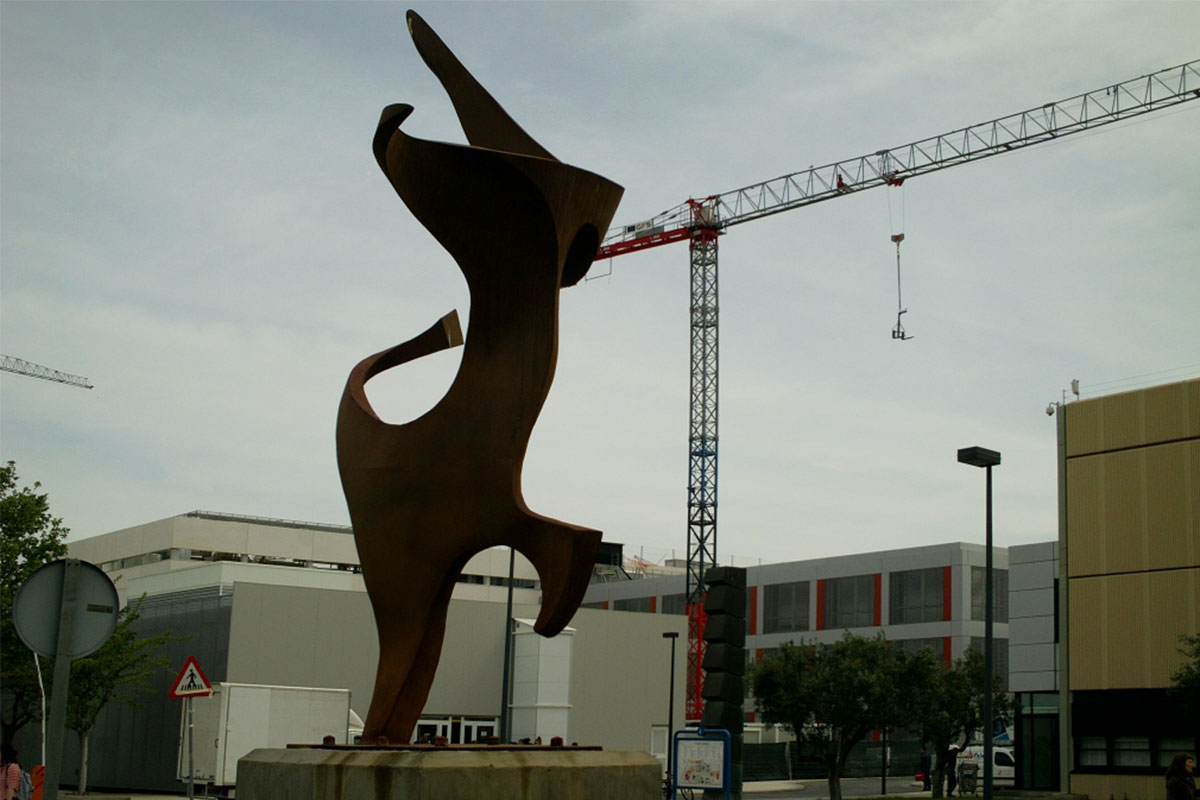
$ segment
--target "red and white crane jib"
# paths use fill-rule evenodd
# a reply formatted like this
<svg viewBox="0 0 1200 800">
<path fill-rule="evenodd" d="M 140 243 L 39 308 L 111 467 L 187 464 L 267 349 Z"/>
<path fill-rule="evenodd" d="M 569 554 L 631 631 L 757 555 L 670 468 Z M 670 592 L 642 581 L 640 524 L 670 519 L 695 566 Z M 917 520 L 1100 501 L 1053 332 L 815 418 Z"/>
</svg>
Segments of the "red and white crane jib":
<svg viewBox="0 0 1200 800">
<path fill-rule="evenodd" d="M 597 253 L 596 261 L 688 239 L 692 230 L 700 227 L 719 229 L 870 188 L 900 184 L 907 178 L 1027 147 L 1200 98 L 1200 59 L 1176 66 L 1061 100 L 903 145 L 801 171 L 698 200 L 690 200 L 638 224 L 610 228 Z"/>
</svg>

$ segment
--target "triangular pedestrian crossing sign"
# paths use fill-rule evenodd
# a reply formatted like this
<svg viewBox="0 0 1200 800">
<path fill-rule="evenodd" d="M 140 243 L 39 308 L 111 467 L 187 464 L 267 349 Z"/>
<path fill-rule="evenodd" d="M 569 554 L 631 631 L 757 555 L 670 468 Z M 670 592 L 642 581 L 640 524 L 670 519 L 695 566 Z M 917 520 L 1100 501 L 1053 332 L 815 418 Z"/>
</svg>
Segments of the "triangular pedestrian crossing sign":
<svg viewBox="0 0 1200 800">
<path fill-rule="evenodd" d="M 169 696 L 173 698 L 184 698 L 194 696 L 207 696 L 213 694 L 213 689 L 210 683 L 199 666 L 194 656 L 189 656 L 184 666 L 170 691 Z"/>
</svg>

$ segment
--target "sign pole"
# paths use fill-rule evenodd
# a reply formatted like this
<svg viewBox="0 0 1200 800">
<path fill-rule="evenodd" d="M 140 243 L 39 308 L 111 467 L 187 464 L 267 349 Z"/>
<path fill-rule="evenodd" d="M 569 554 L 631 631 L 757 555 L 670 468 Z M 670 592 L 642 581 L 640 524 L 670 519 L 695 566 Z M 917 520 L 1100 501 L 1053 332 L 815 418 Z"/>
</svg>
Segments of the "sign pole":
<svg viewBox="0 0 1200 800">
<path fill-rule="evenodd" d="M 192 697 L 188 696 L 185 700 L 186 706 L 188 737 L 188 800 L 192 800 L 194 796 L 194 743 L 193 712 Z"/>
<path fill-rule="evenodd" d="M 171 698 L 185 699 L 184 711 L 188 754 L 187 777 L 187 799 L 194 800 L 194 731 L 193 696 L 210 696 L 214 693 L 212 686 L 200 668 L 194 656 L 189 656 L 168 694 Z"/>
<path fill-rule="evenodd" d="M 57 800 L 61 770 L 66 708 L 70 673 L 72 639 L 74 633 L 80 565 L 79 559 L 65 559 L 61 597 L 61 606 L 56 650 L 55 655 L 51 704 L 48 735 L 48 749 L 42 800 Z"/>
</svg>

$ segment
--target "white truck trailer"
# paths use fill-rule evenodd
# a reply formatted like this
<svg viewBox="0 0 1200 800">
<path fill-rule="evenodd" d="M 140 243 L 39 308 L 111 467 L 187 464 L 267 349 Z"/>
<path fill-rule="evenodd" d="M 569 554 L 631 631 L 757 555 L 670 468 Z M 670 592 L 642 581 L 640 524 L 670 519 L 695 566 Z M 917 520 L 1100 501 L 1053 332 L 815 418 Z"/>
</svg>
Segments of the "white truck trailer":
<svg viewBox="0 0 1200 800">
<path fill-rule="evenodd" d="M 256 748 L 281 748 L 289 744 L 320 744 L 325 736 L 332 735 L 339 744 L 353 742 L 351 728 L 358 718 L 350 708 L 350 691 L 345 689 L 281 686 L 222 682 L 215 684 L 213 696 L 193 698 L 192 782 L 212 786 L 220 793 L 235 786 L 238 760 Z M 186 784 L 189 779 L 189 750 L 186 702 L 181 714 L 180 738 L 177 778 Z"/>
</svg>

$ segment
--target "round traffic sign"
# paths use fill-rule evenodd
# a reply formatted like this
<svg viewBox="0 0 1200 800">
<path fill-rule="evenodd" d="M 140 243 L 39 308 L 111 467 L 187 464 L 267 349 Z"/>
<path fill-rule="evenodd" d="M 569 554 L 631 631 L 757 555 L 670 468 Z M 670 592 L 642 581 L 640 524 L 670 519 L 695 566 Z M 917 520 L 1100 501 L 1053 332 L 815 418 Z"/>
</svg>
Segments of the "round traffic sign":
<svg viewBox="0 0 1200 800">
<path fill-rule="evenodd" d="M 40 655 L 50 658 L 56 657 L 63 602 L 63 585 L 67 575 L 68 559 L 60 559 L 44 565 L 29 576 L 16 593 L 13 612 L 15 628 L 22 641 Z M 116 589 L 110 578 L 96 566 L 84 561 L 70 560 L 77 564 L 74 623 L 68 652 L 62 654 L 72 659 L 88 655 L 100 648 L 110 637 L 116 625 L 119 601 Z"/>
</svg>

